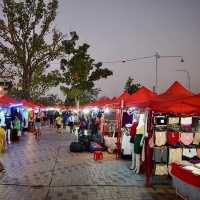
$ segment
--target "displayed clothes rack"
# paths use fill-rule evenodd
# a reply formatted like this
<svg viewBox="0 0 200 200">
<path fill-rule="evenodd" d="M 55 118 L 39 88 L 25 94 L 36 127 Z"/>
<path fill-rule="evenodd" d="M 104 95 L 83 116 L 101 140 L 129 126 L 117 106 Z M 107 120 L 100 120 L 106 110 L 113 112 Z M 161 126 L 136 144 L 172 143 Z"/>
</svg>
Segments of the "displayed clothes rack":
<svg viewBox="0 0 200 200">
<path fill-rule="evenodd" d="M 199 156 L 200 148 L 200 116 L 192 115 L 180 115 L 157 113 L 153 113 L 153 139 L 154 143 L 153 148 L 153 161 L 154 175 L 168 175 L 168 168 L 170 164 L 175 162 L 180 163 L 185 160 L 193 162 L 200 162 L 200 154 Z"/>
</svg>

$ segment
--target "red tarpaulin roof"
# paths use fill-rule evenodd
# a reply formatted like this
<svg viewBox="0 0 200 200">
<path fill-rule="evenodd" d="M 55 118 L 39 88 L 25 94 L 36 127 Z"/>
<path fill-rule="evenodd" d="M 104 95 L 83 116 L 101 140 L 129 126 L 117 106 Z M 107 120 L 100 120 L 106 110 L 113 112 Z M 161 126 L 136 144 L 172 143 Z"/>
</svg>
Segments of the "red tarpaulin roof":
<svg viewBox="0 0 200 200">
<path fill-rule="evenodd" d="M 162 105 L 158 106 L 153 106 L 152 109 L 157 112 L 165 112 L 182 113 L 200 113 L 200 106 L 193 106 L 183 102 L 180 100 L 176 101 L 172 101 L 169 103 L 163 103 Z"/>
<path fill-rule="evenodd" d="M 175 82 L 167 91 L 160 95 L 159 95 L 149 102 L 149 107 L 153 110 L 159 112 L 167 112 L 182 113 L 186 113 L 199 112 L 200 104 L 200 96 L 198 95 L 193 95 L 193 93 L 189 91 L 180 84 L 181 83 Z"/>
<path fill-rule="evenodd" d="M 0 105 L 2 106 L 6 106 L 10 104 L 14 104 L 18 103 L 17 100 L 11 97 L 7 96 L 0 96 Z"/>
<path fill-rule="evenodd" d="M 173 100 L 179 99 L 187 97 L 194 95 L 194 94 L 181 85 L 180 83 L 176 81 L 177 82 L 175 82 L 169 87 L 167 91 L 159 95 L 153 99 L 154 104 L 155 102 L 159 102 Z"/>
<path fill-rule="evenodd" d="M 114 99 L 110 102 L 110 106 L 111 105 L 115 107 L 121 107 L 122 101 L 125 102 L 129 97 L 130 99 L 130 93 L 129 95 L 128 91 L 124 91 L 120 96 L 115 99 Z"/>
<path fill-rule="evenodd" d="M 183 99 L 182 102 L 184 102 L 186 104 L 194 106 L 199 106 L 200 108 L 200 94 L 196 95 L 194 95 L 190 97 Z"/>
<path fill-rule="evenodd" d="M 92 102 L 85 106 L 91 106 L 89 107 L 96 106 L 103 106 L 111 101 L 111 99 L 107 97 L 100 97 L 102 98 L 95 100 L 97 101 Z"/>
<path fill-rule="evenodd" d="M 31 99 L 26 100 L 26 99 L 22 100 L 21 103 L 26 107 L 33 108 L 40 107 L 34 103 Z"/>
<path fill-rule="evenodd" d="M 143 86 L 140 88 L 134 93 L 127 98 L 124 102 L 125 106 L 140 106 L 138 105 L 146 101 L 150 100 L 158 95 L 154 92 Z"/>
<path fill-rule="evenodd" d="M 152 99 L 144 103 L 143 104 L 144 107 L 156 108 L 154 107 L 159 106 L 164 103 L 173 101 L 178 100 L 189 97 L 195 95 L 180 84 L 180 83 L 176 81 L 167 89 L 167 91 L 159 95 L 158 95 Z"/>
</svg>

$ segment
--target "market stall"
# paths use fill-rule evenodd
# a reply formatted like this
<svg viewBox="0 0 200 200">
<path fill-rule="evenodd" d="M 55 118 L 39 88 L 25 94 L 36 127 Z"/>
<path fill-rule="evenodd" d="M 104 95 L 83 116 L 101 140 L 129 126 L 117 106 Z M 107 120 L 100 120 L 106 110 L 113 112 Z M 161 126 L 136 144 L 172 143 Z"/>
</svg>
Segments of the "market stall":
<svg viewBox="0 0 200 200">
<path fill-rule="evenodd" d="M 152 113 L 149 119 L 149 123 L 150 127 L 148 134 L 148 136 L 145 140 L 145 164 L 146 182 L 147 186 L 152 185 L 152 176 L 159 176 L 168 175 L 170 166 L 174 166 L 174 163 L 178 163 L 180 164 L 186 161 L 192 162 L 200 162 L 199 158 L 197 154 L 199 147 L 200 142 L 199 138 L 200 134 L 200 109 L 199 104 L 200 100 L 199 96 L 193 94 L 182 86 L 176 81 L 166 92 L 158 96 L 150 101 L 145 103 L 148 107 L 152 109 Z M 173 171 L 173 176 L 176 177 L 175 171 Z M 197 100 L 195 105 L 194 97 Z"/>
</svg>

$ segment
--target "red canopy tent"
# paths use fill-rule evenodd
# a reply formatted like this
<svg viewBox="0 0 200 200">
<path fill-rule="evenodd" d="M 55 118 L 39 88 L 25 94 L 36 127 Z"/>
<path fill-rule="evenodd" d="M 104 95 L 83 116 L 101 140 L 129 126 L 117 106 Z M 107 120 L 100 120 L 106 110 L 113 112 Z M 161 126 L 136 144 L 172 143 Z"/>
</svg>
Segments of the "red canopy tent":
<svg viewBox="0 0 200 200">
<path fill-rule="evenodd" d="M 156 93 L 143 86 L 136 91 L 136 92 L 131 95 L 126 99 L 125 100 L 124 102 L 125 106 L 139 106 L 139 108 L 141 104 L 156 97 L 157 95 Z"/>
<path fill-rule="evenodd" d="M 156 96 L 150 100 L 143 103 L 142 104 L 141 106 L 145 107 L 149 107 L 153 110 L 157 110 L 158 109 L 162 106 L 166 106 L 171 103 L 179 100 L 183 100 L 185 98 L 193 96 L 194 94 L 181 85 L 180 83 L 176 81 L 167 89 L 167 91 L 161 94 Z"/>
<path fill-rule="evenodd" d="M 114 107 L 115 108 L 120 108 L 123 104 L 124 106 L 124 102 L 129 98 L 130 98 L 131 95 L 127 92 L 129 91 L 125 91 L 118 97 L 116 97 L 111 100 L 113 101 L 110 101 L 109 105 Z"/>
<path fill-rule="evenodd" d="M 177 101 L 173 102 L 172 100 L 171 104 L 169 103 L 164 103 L 163 105 L 157 106 L 154 108 L 154 111 L 158 112 L 173 113 L 180 113 L 185 114 L 196 113 L 200 113 L 200 106 L 198 106 L 190 105 L 181 101 Z"/>
<path fill-rule="evenodd" d="M 196 95 L 194 95 L 189 97 L 182 100 L 183 103 L 193 106 L 199 106 L 200 108 L 200 94 Z"/>
<path fill-rule="evenodd" d="M 97 101 L 92 102 L 85 106 L 87 107 L 88 105 L 88 107 L 103 106 L 110 102 L 112 100 L 110 98 L 106 97 L 100 97 L 102 98 L 95 100 Z"/>
<path fill-rule="evenodd" d="M 163 103 L 159 105 L 153 105 L 151 106 L 154 111 L 161 112 L 166 112 L 183 113 L 200 113 L 200 95 L 195 95 L 191 96 L 183 98 L 177 100 L 173 100 L 166 102 Z"/>
<path fill-rule="evenodd" d="M 107 97 L 103 97 L 99 99 L 96 103 L 97 106 L 105 106 L 105 105 L 110 103 L 111 99 Z"/>
<path fill-rule="evenodd" d="M 39 107 L 39 106 L 34 103 L 31 99 L 26 100 L 26 99 L 22 100 L 21 102 L 24 106 L 30 108 L 34 108 L 32 109 Z"/>
<path fill-rule="evenodd" d="M 11 104 L 15 104 L 18 103 L 17 100 L 11 97 L 7 96 L 3 95 L 5 96 L 0 96 L 0 105 L 3 106 L 7 106 Z"/>
</svg>

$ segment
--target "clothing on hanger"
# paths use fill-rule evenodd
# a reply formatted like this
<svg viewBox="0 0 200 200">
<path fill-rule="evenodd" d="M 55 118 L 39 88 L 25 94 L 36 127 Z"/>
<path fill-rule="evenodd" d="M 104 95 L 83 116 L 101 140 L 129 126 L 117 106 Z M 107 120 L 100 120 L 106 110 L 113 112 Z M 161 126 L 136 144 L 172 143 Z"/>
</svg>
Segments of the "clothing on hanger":
<svg viewBox="0 0 200 200">
<path fill-rule="evenodd" d="M 200 132 L 196 132 L 194 133 L 193 144 L 199 145 L 197 144 L 200 144 Z"/>
<path fill-rule="evenodd" d="M 161 132 L 156 131 L 155 134 L 155 145 L 158 146 L 162 146 L 166 144 L 167 140 L 166 132 L 165 131 Z"/>
<path fill-rule="evenodd" d="M 153 160 L 157 163 L 167 163 L 168 159 L 168 151 L 166 146 L 162 146 L 164 147 L 154 147 L 153 150 Z"/>
<path fill-rule="evenodd" d="M 160 164 L 156 164 L 155 167 L 155 175 L 168 175 L 168 169 L 167 165 Z"/>
<path fill-rule="evenodd" d="M 171 131 L 167 131 L 167 143 L 171 145 L 175 145 L 179 143 L 180 139 L 180 133 L 178 132 Z"/>
<path fill-rule="evenodd" d="M 181 132 L 180 137 L 180 142 L 185 145 L 189 145 L 192 144 L 193 140 L 193 133 L 191 132 L 192 133 Z"/>
<path fill-rule="evenodd" d="M 196 148 L 183 148 L 183 154 L 182 155 L 187 158 L 191 158 L 190 159 L 196 156 L 197 155 L 197 151 Z"/>
<path fill-rule="evenodd" d="M 178 162 L 182 160 L 182 148 L 169 148 L 169 163 L 168 161 L 169 164 L 173 162 Z"/>
</svg>

